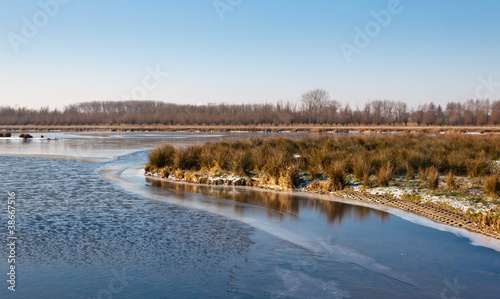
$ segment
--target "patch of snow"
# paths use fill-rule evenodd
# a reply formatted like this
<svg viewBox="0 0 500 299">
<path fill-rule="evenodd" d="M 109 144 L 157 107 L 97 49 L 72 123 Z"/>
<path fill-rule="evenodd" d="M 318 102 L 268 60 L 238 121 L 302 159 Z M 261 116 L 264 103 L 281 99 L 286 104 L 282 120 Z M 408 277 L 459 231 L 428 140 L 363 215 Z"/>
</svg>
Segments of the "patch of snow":
<svg viewBox="0 0 500 299">
<path fill-rule="evenodd" d="M 354 191 L 367 193 L 375 195 L 391 195 L 397 199 L 401 199 L 404 194 L 411 194 L 421 196 L 421 203 L 430 202 L 437 204 L 445 204 L 454 208 L 459 209 L 464 212 L 468 211 L 470 208 L 473 213 L 487 213 L 490 209 L 490 207 L 486 207 L 483 203 L 479 202 L 475 203 L 468 200 L 462 197 L 446 195 L 441 195 L 437 196 L 432 194 L 431 190 L 417 190 L 417 188 L 392 186 L 386 187 L 364 188 L 364 187 L 360 185 L 352 187 Z M 496 207 L 492 203 L 491 207 Z"/>
</svg>

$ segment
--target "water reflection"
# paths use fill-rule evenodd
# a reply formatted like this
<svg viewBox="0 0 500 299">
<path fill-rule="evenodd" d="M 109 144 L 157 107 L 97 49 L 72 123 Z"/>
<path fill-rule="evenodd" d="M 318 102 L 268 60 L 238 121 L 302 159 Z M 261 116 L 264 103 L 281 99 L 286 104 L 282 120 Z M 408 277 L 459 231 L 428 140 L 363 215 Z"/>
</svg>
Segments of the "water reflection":
<svg viewBox="0 0 500 299">
<path fill-rule="evenodd" d="M 196 273 L 210 273 L 229 257 L 239 257 L 253 243 L 250 239 L 253 230 L 247 226 L 223 217 L 217 217 L 200 210 L 192 210 L 159 202 L 154 202 L 125 192 L 107 181 L 101 179 L 96 171 L 97 165 L 74 161 L 0 156 L 0 163 L 12 172 L 2 174 L 1 190 L 15 191 L 17 196 L 16 206 L 18 210 L 16 217 L 19 234 L 17 255 L 25 268 L 29 265 L 41 266 L 65 264 L 75 268 L 88 267 L 111 267 L 116 264 L 153 269 L 160 271 L 190 271 Z M 7 224 L 7 213 L 1 213 L 0 220 Z M 6 240 L 7 230 L 1 230 L 0 237 Z"/>
<path fill-rule="evenodd" d="M 232 187 L 199 185 L 182 183 L 178 183 L 151 178 L 146 178 L 146 181 L 151 183 L 153 187 L 175 190 L 175 195 L 179 197 L 183 197 L 183 192 L 197 193 L 221 199 L 230 200 L 235 202 L 242 203 L 242 205 L 233 205 L 234 209 L 239 215 L 243 216 L 247 208 L 253 206 L 265 207 L 269 210 L 267 214 L 268 219 L 283 221 L 286 215 L 299 216 L 299 212 L 314 211 L 316 215 L 320 215 L 326 219 L 332 226 L 341 226 L 343 219 L 352 217 L 362 223 L 371 216 L 375 216 L 383 222 L 389 219 L 390 215 L 389 213 L 364 207 L 346 204 L 339 202 L 303 197 L 289 193 L 264 190 L 254 190 L 244 187 Z"/>
</svg>

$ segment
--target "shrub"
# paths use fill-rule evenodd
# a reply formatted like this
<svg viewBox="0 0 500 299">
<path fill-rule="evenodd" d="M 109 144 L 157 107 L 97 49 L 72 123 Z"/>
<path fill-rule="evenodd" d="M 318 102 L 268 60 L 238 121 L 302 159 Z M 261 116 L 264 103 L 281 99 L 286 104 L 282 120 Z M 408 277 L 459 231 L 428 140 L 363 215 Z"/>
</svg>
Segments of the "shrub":
<svg viewBox="0 0 500 299">
<path fill-rule="evenodd" d="M 167 144 L 165 145 L 158 147 L 156 147 L 148 153 L 149 163 L 153 166 L 158 168 L 162 168 L 166 166 L 172 166 L 173 156 L 175 149 L 173 146 Z"/>
<path fill-rule="evenodd" d="M 415 170 L 411 163 L 408 161 L 405 162 L 406 175 L 407 179 L 411 180 L 415 179 Z"/>
<path fill-rule="evenodd" d="M 346 184 L 344 176 L 345 174 L 345 166 L 342 162 L 336 161 L 327 168 L 327 174 L 329 178 L 329 189 L 332 191 L 338 191 L 343 190 Z"/>
<path fill-rule="evenodd" d="M 456 187 L 456 181 L 454 173 L 451 169 L 447 174 L 446 177 L 446 181 L 447 189 L 450 191 L 454 190 Z"/>
<path fill-rule="evenodd" d="M 240 176 L 244 176 L 248 173 L 249 173 L 251 167 L 251 163 L 250 154 L 246 151 L 236 151 L 232 154 L 231 165 L 231 169 L 233 173 Z"/>
<path fill-rule="evenodd" d="M 419 178 L 422 180 L 427 180 L 428 178 L 428 169 L 426 168 L 421 167 L 419 170 Z"/>
<path fill-rule="evenodd" d="M 208 170 L 212 169 L 215 165 L 214 155 L 213 154 L 215 150 L 215 146 L 211 143 L 206 143 L 202 148 L 199 158 L 200 162 L 200 167 L 206 170 Z"/>
<path fill-rule="evenodd" d="M 439 173 L 437 169 L 433 166 L 427 169 L 428 177 L 428 187 L 431 189 L 436 189 L 438 188 L 439 178 Z"/>
<path fill-rule="evenodd" d="M 369 186 L 369 184 L 368 180 L 372 172 L 373 168 L 373 163 L 371 159 L 366 155 L 362 156 L 359 156 L 354 158 L 353 163 L 353 171 L 355 176 L 358 181 L 363 181 L 365 186 Z"/>
<path fill-rule="evenodd" d="M 176 148 L 173 155 L 173 166 L 175 169 L 188 170 L 199 169 L 200 167 L 199 157 L 202 149 L 198 146 L 193 146 L 188 148 Z"/>
<path fill-rule="evenodd" d="M 491 163 L 484 153 L 477 158 L 475 159 L 469 159 L 467 162 L 467 172 L 470 177 L 477 177 L 485 175 L 489 173 L 491 168 Z"/>
<path fill-rule="evenodd" d="M 447 164 L 447 168 L 452 171 L 456 174 L 466 174 L 467 172 L 466 162 L 468 161 L 467 155 L 464 151 L 460 151 L 460 152 L 456 151 L 458 152 L 453 152 L 449 153 L 446 159 Z"/>
<path fill-rule="evenodd" d="M 304 155 L 305 159 L 306 168 L 312 179 L 317 179 L 321 178 L 324 172 L 323 168 L 322 163 L 324 159 L 324 153 L 321 151 L 314 147 L 308 152 L 308 153 Z"/>
<path fill-rule="evenodd" d="M 390 162 L 388 162 L 380 168 L 377 175 L 377 181 L 380 187 L 381 186 L 388 186 L 388 184 L 390 180 L 392 177 L 393 172 L 393 168 Z"/>
<path fill-rule="evenodd" d="M 297 165 L 292 165 L 281 171 L 278 183 L 280 187 L 284 188 L 286 190 L 293 190 L 298 186 L 300 185 L 301 181 L 299 173 L 299 169 Z"/>
<path fill-rule="evenodd" d="M 214 163 L 214 167 L 219 170 L 228 170 L 230 167 L 231 153 L 229 144 L 225 142 L 221 143 L 219 143 L 212 153 Z"/>
<path fill-rule="evenodd" d="M 266 157 L 266 164 L 264 170 L 272 177 L 276 179 L 280 177 L 281 171 L 285 169 L 292 164 L 292 160 L 288 156 L 286 152 L 280 151 L 276 149 L 272 149 Z"/>
<path fill-rule="evenodd" d="M 486 176 L 485 183 L 485 190 L 489 195 L 494 196 L 500 196 L 500 175 L 498 174 L 494 174 L 487 177 Z"/>
</svg>

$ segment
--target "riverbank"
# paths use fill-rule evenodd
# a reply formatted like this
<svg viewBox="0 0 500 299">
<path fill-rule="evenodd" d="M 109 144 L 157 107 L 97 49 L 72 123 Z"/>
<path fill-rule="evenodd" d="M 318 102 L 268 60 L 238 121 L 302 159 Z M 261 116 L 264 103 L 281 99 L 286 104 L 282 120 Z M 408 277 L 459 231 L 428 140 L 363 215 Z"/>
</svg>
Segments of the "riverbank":
<svg viewBox="0 0 500 299">
<path fill-rule="evenodd" d="M 218 142 L 186 147 L 174 147 L 167 144 L 150 151 L 146 172 L 168 179 L 215 185 L 240 185 L 279 190 L 300 191 L 335 195 L 380 203 L 416 213 L 436 221 L 481 232 L 497 238 L 500 230 L 500 137 L 496 134 L 476 135 L 454 134 L 435 135 L 421 134 L 398 134 L 391 135 L 307 138 L 297 140 L 278 138 L 245 140 L 234 142 Z"/>
<path fill-rule="evenodd" d="M 292 192 L 304 193 L 312 195 L 317 194 L 329 196 L 320 198 L 333 201 L 337 198 L 345 198 L 366 203 L 394 208 L 427 218 L 438 223 L 465 229 L 471 232 L 480 234 L 500 240 L 500 232 L 496 229 L 485 223 L 483 218 L 474 220 L 458 210 L 447 207 L 431 203 L 422 203 L 396 198 L 391 198 L 387 196 L 372 194 L 367 192 L 350 190 L 332 191 L 328 192 L 320 190 L 312 190 L 309 185 L 303 185 L 291 191 L 280 187 L 255 183 L 247 184 L 248 178 L 244 178 L 232 176 L 225 177 L 223 176 L 210 177 L 192 173 L 185 175 L 181 178 L 174 175 L 170 175 L 166 177 L 159 173 L 146 171 L 144 176 L 152 178 L 159 179 L 175 183 L 183 183 L 208 186 L 224 186 L 228 187 L 235 186 L 248 188 L 259 191 Z"/>
<path fill-rule="evenodd" d="M 273 125 L 229 125 L 225 126 L 199 125 L 127 125 L 122 125 L 0 125 L 0 131 L 21 132 L 58 132 L 62 131 L 75 132 L 89 132 L 93 131 L 100 132 L 177 132 L 181 131 L 186 132 L 289 132 L 334 133 L 360 133 L 364 134 L 383 133 L 469 133 L 500 133 L 500 126 L 432 126 L 404 125 L 354 126 L 314 125 L 295 125 L 291 126 Z"/>
</svg>

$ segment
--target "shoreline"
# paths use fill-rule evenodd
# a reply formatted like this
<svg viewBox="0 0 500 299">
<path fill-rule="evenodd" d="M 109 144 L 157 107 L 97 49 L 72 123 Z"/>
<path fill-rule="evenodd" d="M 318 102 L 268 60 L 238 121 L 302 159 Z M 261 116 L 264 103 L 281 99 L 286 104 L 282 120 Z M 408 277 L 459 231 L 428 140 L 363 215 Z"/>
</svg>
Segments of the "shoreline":
<svg viewBox="0 0 500 299">
<path fill-rule="evenodd" d="M 256 191 L 279 192 L 286 192 L 293 194 L 311 197 L 314 196 L 321 200 L 344 202 L 338 199 L 347 199 L 356 202 L 361 202 L 375 206 L 386 207 L 410 213 L 444 225 L 466 230 L 470 232 L 495 239 L 500 241 L 500 232 L 493 231 L 480 226 L 479 224 L 465 217 L 465 215 L 439 207 L 426 204 L 418 203 L 402 199 L 392 199 L 388 197 L 355 191 L 334 191 L 327 193 L 323 193 L 296 189 L 292 191 L 272 188 L 267 188 L 256 186 L 250 186 L 230 184 L 209 184 L 197 182 L 190 182 L 183 179 L 172 179 L 163 177 L 160 173 L 146 171 L 144 175 L 149 178 L 162 180 L 175 183 L 194 185 L 243 188 Z"/>
<path fill-rule="evenodd" d="M 21 132 L 56 132 L 60 131 L 77 132 L 163 132 L 288 132 L 325 133 L 359 133 L 363 134 L 380 133 L 454 133 L 500 133 L 500 126 L 432 126 L 404 125 L 387 125 L 357 126 L 353 125 L 347 126 L 323 125 L 295 125 L 291 126 L 273 125 L 229 125 L 225 126 L 217 125 L 212 126 L 208 125 L 133 125 L 124 124 L 120 125 L 0 125 L 0 131 Z"/>
</svg>

